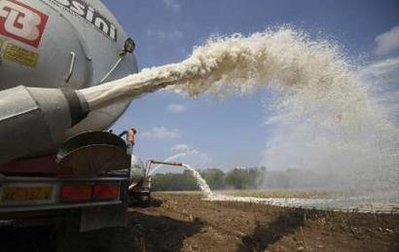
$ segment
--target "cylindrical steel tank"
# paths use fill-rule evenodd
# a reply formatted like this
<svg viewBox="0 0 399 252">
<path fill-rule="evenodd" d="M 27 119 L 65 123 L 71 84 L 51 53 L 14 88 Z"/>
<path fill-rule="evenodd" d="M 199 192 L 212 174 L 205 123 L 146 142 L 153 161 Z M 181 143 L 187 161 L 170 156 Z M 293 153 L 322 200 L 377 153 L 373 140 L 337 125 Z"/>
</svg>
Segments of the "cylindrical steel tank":
<svg viewBox="0 0 399 252">
<path fill-rule="evenodd" d="M 145 166 L 141 159 L 136 156 L 132 154 L 131 159 L 130 181 L 131 184 L 136 184 L 140 182 L 145 176 L 146 170 L 145 171 Z"/>
<path fill-rule="evenodd" d="M 79 89 L 99 85 L 105 76 L 115 67 L 115 68 L 105 81 L 117 79 L 138 71 L 136 60 L 133 53 L 127 53 L 116 67 L 115 66 L 123 53 L 125 43 L 128 37 L 112 13 L 98 0 L 1 0 L 0 5 L 0 90 L 10 89 L 19 85 L 34 87 Z M 95 111 L 91 111 L 88 117 L 68 131 L 65 137 L 87 130 L 104 129 L 112 124 L 128 106 L 130 100 L 122 100 L 105 108 Z"/>
</svg>

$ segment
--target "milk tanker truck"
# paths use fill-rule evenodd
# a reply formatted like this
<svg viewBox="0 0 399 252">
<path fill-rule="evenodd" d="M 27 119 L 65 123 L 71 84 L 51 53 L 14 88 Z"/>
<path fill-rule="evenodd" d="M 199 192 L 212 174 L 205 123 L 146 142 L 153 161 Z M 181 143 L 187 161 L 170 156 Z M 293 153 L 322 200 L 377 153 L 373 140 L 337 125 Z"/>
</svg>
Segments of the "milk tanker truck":
<svg viewBox="0 0 399 252">
<path fill-rule="evenodd" d="M 134 53 L 135 45 L 133 40 L 129 38 L 111 12 L 98 0 L 0 0 L 0 224 L 9 223 L 22 226 L 49 220 L 67 225 L 78 221 L 79 231 L 85 231 L 108 227 L 125 225 L 128 202 L 128 188 L 131 184 L 130 171 L 132 155 L 129 151 L 129 143 L 123 138 L 105 130 L 124 112 L 131 101 L 128 97 L 91 112 L 84 97 L 79 93 L 79 89 L 91 87 L 135 73 L 138 69 Z"/>
</svg>

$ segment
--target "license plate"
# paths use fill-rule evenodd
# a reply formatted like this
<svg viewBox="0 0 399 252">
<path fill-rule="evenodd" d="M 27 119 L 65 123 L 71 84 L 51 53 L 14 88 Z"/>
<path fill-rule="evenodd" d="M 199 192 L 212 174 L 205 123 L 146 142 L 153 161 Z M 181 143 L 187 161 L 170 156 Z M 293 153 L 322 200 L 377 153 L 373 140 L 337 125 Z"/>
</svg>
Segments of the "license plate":
<svg viewBox="0 0 399 252">
<path fill-rule="evenodd" d="M 2 198 L 3 201 L 13 202 L 14 201 L 24 201 L 45 200 L 50 200 L 52 195 L 52 187 L 50 186 L 45 186 L 41 187 L 37 186 L 38 187 L 6 187 L 3 189 Z"/>
</svg>

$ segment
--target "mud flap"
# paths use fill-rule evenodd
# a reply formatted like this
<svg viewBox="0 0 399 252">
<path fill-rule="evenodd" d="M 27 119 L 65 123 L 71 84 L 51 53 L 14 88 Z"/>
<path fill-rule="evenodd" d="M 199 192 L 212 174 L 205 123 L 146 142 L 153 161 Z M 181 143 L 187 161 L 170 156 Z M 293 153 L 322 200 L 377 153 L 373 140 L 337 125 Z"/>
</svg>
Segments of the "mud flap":
<svg viewBox="0 0 399 252">
<path fill-rule="evenodd" d="M 114 227 L 125 227 L 127 223 L 127 207 L 123 204 L 118 205 L 106 206 L 94 207 L 86 208 L 82 209 L 81 215 L 80 228 L 80 232 L 84 232 L 103 228 Z"/>
<path fill-rule="evenodd" d="M 80 225 L 79 232 L 84 232 L 99 229 L 111 227 L 123 227 L 127 226 L 128 202 L 128 181 L 126 180 L 121 182 L 120 201 L 121 199 L 122 203 L 118 205 L 102 206 L 95 207 L 83 208 L 81 212 Z"/>
</svg>

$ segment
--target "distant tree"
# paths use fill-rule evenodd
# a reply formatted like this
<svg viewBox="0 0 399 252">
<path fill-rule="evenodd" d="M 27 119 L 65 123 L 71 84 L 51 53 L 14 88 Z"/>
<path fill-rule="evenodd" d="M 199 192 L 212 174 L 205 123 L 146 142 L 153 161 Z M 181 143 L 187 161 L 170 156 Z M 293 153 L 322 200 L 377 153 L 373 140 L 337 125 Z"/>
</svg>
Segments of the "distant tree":
<svg viewBox="0 0 399 252">
<path fill-rule="evenodd" d="M 253 189 L 258 188 L 261 184 L 265 183 L 266 168 L 264 167 L 259 168 L 255 167 L 253 168 L 235 168 L 225 173 L 221 170 L 216 168 L 207 169 L 200 172 L 201 176 L 206 180 L 211 189 L 216 190 L 220 190 L 229 188 L 240 189 Z M 176 190 L 198 190 L 195 180 L 187 170 L 179 174 L 174 173 L 162 174 L 157 174 L 153 176 L 153 190 L 171 191 Z"/>
<path fill-rule="evenodd" d="M 239 168 L 235 168 L 227 173 L 225 178 L 225 182 L 227 186 L 233 187 L 235 189 L 244 189 L 246 184 L 247 184 L 247 180 L 248 178 L 245 170 Z"/>
<path fill-rule="evenodd" d="M 224 178 L 225 176 L 224 172 L 219 169 L 215 168 L 211 168 L 213 169 L 207 169 L 201 172 L 201 175 L 206 181 L 212 190 L 219 190 L 224 188 Z"/>
<path fill-rule="evenodd" d="M 197 186 L 195 180 L 188 172 L 185 172 L 181 174 L 175 174 L 171 173 L 165 174 L 156 174 L 152 176 L 152 190 L 157 191 L 172 191 L 193 190 L 197 190 Z"/>
</svg>

